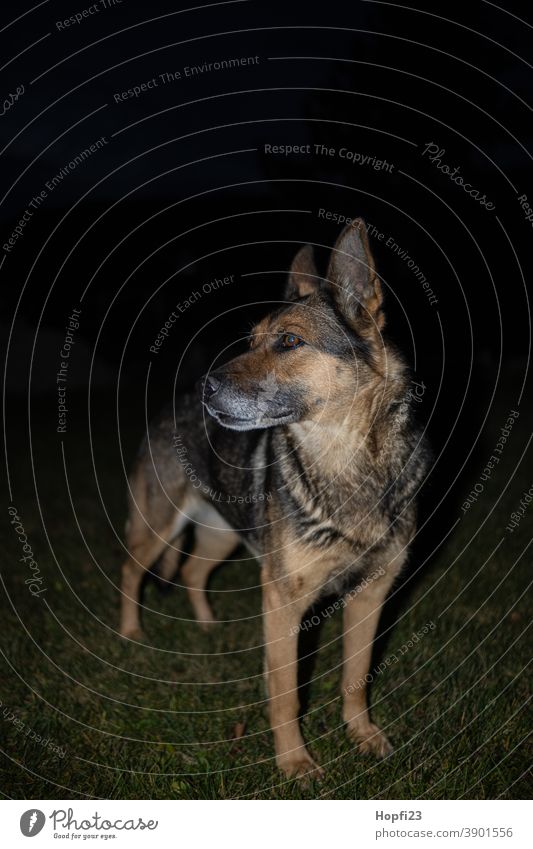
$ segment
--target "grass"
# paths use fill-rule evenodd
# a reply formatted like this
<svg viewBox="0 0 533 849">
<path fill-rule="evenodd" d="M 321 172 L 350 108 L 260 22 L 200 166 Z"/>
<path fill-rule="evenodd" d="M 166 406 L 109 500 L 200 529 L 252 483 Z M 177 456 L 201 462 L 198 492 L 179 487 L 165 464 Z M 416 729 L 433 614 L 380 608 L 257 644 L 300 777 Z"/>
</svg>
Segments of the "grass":
<svg viewBox="0 0 533 849">
<path fill-rule="evenodd" d="M 118 618 L 117 580 L 122 551 L 118 537 L 124 521 L 124 486 L 108 419 L 99 416 L 93 431 L 96 467 L 108 520 L 97 492 L 82 422 L 72 417 L 64 444 L 72 505 L 65 482 L 60 444 L 43 427 L 35 431 L 32 442 L 39 501 L 35 495 L 26 435 L 15 430 L 8 443 L 14 500 L 44 578 L 47 592 L 35 599 L 27 590 L 20 548 L 8 518 L 1 526 L 5 585 L 2 644 L 7 663 L 0 692 L 0 720 L 3 733 L 2 791 L 12 798 L 273 798 L 524 798 L 528 792 L 527 644 L 528 533 L 531 519 L 526 515 L 512 534 L 504 528 L 531 480 L 523 460 L 492 516 L 482 524 L 508 481 L 526 437 L 525 422 L 519 421 L 505 455 L 478 502 L 463 516 L 459 506 L 474 485 L 485 462 L 473 465 L 456 492 L 455 528 L 443 542 L 437 533 L 427 550 L 440 543 L 425 565 L 425 551 L 415 551 L 407 583 L 388 606 L 373 663 L 386 662 L 387 670 L 376 675 L 370 692 L 374 717 L 395 743 L 395 755 L 381 763 L 359 757 L 343 734 L 340 700 L 341 615 L 325 618 L 319 631 L 320 651 L 309 658 L 303 729 L 311 751 L 327 771 L 323 782 L 306 786 L 283 779 L 276 769 L 264 703 L 258 563 L 249 559 L 235 560 L 216 572 L 210 585 L 212 604 L 221 623 L 205 634 L 193 623 L 184 590 L 177 588 L 163 595 L 154 582 L 148 582 L 144 594 L 146 646 L 125 642 L 115 634 Z M 507 415 L 502 406 L 501 424 L 497 415 L 477 448 L 484 462 Z M 411 636 L 429 622 L 436 624 L 413 648 L 391 661 Z M 130 459 L 138 438 L 138 426 L 126 431 L 125 455 Z M 245 736 L 232 740 L 237 723 L 246 723 Z"/>
</svg>

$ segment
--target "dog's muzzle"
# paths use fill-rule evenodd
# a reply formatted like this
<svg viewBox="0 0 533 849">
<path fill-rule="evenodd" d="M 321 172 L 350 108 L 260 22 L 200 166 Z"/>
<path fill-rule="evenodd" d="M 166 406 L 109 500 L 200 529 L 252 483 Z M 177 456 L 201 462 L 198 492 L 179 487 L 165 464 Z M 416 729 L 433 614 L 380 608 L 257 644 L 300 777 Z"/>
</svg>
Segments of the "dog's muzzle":
<svg viewBox="0 0 533 849">
<path fill-rule="evenodd" d="M 256 416 L 249 398 L 241 391 L 222 373 L 212 372 L 207 375 L 200 381 L 198 386 L 202 402 L 208 413 L 221 424 L 227 427 L 240 430 L 249 429 L 256 426 Z"/>
<path fill-rule="evenodd" d="M 214 374 L 206 375 L 200 382 L 200 389 L 203 402 L 206 403 L 211 399 L 220 388 L 223 381 Z"/>
<path fill-rule="evenodd" d="M 264 383 L 244 389 L 239 386 L 232 377 L 221 371 L 209 373 L 201 380 L 198 386 L 203 404 L 209 415 L 227 428 L 240 431 L 273 426 L 295 420 L 297 416 L 297 408 L 294 404 L 294 399 L 286 397 L 276 389 L 274 398 L 268 396 L 273 394 L 272 389 L 268 394 L 264 388 Z"/>
</svg>

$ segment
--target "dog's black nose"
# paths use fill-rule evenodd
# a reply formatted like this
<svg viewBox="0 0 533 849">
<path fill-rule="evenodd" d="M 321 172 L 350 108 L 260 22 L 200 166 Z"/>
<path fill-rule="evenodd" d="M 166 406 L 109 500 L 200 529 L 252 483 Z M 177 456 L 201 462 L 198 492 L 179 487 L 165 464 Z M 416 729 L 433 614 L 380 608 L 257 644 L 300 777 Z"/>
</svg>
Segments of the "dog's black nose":
<svg viewBox="0 0 533 849">
<path fill-rule="evenodd" d="M 221 384 L 221 380 L 213 374 L 205 376 L 204 383 L 203 392 L 205 401 L 210 399 L 217 391 Z"/>
</svg>

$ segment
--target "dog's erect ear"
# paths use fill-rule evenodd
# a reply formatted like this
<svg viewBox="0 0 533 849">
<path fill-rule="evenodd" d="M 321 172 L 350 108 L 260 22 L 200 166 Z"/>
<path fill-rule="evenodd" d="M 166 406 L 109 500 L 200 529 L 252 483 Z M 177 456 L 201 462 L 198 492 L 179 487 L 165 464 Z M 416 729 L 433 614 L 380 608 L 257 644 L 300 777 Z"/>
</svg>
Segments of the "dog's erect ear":
<svg viewBox="0 0 533 849">
<path fill-rule="evenodd" d="M 299 250 L 292 263 L 284 295 L 286 300 L 294 300 L 312 294 L 318 290 L 320 283 L 313 256 L 313 250 L 310 245 L 306 245 Z"/>
<path fill-rule="evenodd" d="M 339 237 L 333 249 L 327 275 L 328 282 L 331 287 L 333 297 L 339 309 L 348 322 L 361 330 L 374 328 L 381 329 L 385 320 L 381 308 L 383 299 L 381 285 L 375 270 L 375 266 L 368 240 L 366 226 L 363 220 L 358 218 L 345 228 Z"/>
</svg>

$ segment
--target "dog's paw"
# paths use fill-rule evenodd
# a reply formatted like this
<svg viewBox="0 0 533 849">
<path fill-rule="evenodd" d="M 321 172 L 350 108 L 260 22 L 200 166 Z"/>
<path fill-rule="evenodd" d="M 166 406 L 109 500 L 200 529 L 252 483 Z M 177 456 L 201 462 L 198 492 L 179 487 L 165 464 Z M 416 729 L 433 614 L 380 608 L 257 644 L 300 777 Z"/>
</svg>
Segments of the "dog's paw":
<svg viewBox="0 0 533 849">
<path fill-rule="evenodd" d="M 381 759 L 388 757 L 394 751 L 393 747 L 385 734 L 373 723 L 365 723 L 364 725 L 358 724 L 348 724 L 347 730 L 347 734 L 350 740 L 355 743 L 360 754 L 365 755 L 372 755 Z"/>
<path fill-rule="evenodd" d="M 119 632 L 120 636 L 128 640 L 136 642 L 145 642 L 145 635 L 143 631 L 140 627 L 135 627 L 133 628 L 121 628 Z"/>
<path fill-rule="evenodd" d="M 324 772 L 312 758 L 306 752 L 305 755 L 300 754 L 277 759 L 277 765 L 288 779 L 298 779 L 303 782 L 307 782 L 311 780 L 320 780 L 324 777 Z"/>
<path fill-rule="evenodd" d="M 196 621 L 198 625 L 201 630 L 207 633 L 211 632 L 216 624 L 217 624 L 217 620 L 213 617 L 209 619 L 203 619 L 201 620 L 197 619 Z"/>
</svg>

